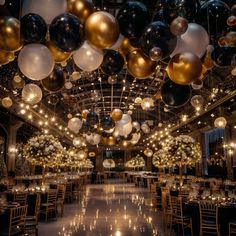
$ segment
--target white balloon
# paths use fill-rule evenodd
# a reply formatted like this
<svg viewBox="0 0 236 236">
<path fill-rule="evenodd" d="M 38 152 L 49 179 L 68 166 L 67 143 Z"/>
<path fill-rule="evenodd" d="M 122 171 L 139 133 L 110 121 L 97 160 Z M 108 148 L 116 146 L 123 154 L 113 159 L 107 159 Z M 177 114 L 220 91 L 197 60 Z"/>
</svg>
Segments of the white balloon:
<svg viewBox="0 0 236 236">
<path fill-rule="evenodd" d="M 34 105 L 41 101 L 42 97 L 42 91 L 40 87 L 34 84 L 27 84 L 27 86 L 26 84 L 22 90 L 22 99 L 27 103 L 31 105 Z"/>
<path fill-rule="evenodd" d="M 24 75 L 29 78 L 33 80 L 41 80 L 49 76 L 53 70 L 55 63 L 53 57 L 51 53 L 47 47 L 41 44 L 29 44 L 25 46 L 24 46 L 22 50 L 20 52 L 18 58 L 18 64 L 19 68 Z"/>
<path fill-rule="evenodd" d="M 133 124 L 129 123 L 125 125 L 116 126 L 116 128 L 115 132 L 119 132 L 117 133 L 121 136 L 125 136 L 129 135 L 132 131 L 132 125 Z"/>
<path fill-rule="evenodd" d="M 115 50 L 119 48 L 121 45 L 124 39 L 124 36 L 121 34 L 120 34 L 117 41 L 116 40 L 115 44 L 114 44 L 109 48 Z"/>
<path fill-rule="evenodd" d="M 99 134 L 95 133 L 91 133 L 90 135 L 86 134 L 86 138 L 87 142 L 91 144 L 92 145 L 98 145 L 99 144 L 101 140 L 101 136 Z"/>
<path fill-rule="evenodd" d="M 141 130 L 146 134 L 150 133 L 150 131 L 151 131 L 149 126 L 147 126 L 149 125 L 145 123 L 141 125 Z"/>
<path fill-rule="evenodd" d="M 116 126 L 123 126 L 128 124 L 131 123 L 131 116 L 128 114 L 123 114 L 122 117 L 122 119 L 116 122 Z"/>
<path fill-rule="evenodd" d="M 73 54 L 73 59 L 75 63 L 78 67 L 84 71 L 91 71 L 95 70 L 102 64 L 103 58 L 103 54 L 102 50 L 92 47 L 86 40 L 83 45 Z"/>
<path fill-rule="evenodd" d="M 138 132 L 140 130 L 140 126 L 139 122 L 135 121 L 133 123 L 132 121 L 132 125 Z"/>
<path fill-rule="evenodd" d="M 134 145 L 138 143 L 141 137 L 141 134 L 139 133 L 134 133 L 132 136 L 132 137 L 131 141 L 130 141 L 132 145 Z"/>
<path fill-rule="evenodd" d="M 47 24 L 50 24 L 53 19 L 57 16 L 63 13 L 67 12 L 67 0 L 24 0 L 23 3 L 22 8 L 22 12 L 21 16 L 23 17 L 25 15 L 29 13 L 34 13 L 39 15 L 45 20 Z"/>
<path fill-rule="evenodd" d="M 177 37 L 177 44 L 175 49 L 170 56 L 171 57 L 179 53 L 188 52 L 190 52 L 196 55 L 200 58 L 205 54 L 207 47 L 209 44 L 209 36 L 207 32 L 202 26 L 195 23 L 190 23 L 189 22 L 187 31 L 182 35 L 179 37 Z"/>
<path fill-rule="evenodd" d="M 71 118 L 68 122 L 68 128 L 75 133 L 78 133 L 82 126 L 82 122 L 79 118 L 75 117 L 73 118 Z"/>
</svg>

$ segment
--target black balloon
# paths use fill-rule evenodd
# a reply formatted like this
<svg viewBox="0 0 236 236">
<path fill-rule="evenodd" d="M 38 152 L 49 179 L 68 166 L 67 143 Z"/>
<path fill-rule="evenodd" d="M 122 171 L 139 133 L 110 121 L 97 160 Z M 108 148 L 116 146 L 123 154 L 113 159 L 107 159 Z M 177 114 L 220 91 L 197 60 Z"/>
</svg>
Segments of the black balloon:
<svg viewBox="0 0 236 236">
<path fill-rule="evenodd" d="M 211 35 L 220 35 L 224 33 L 227 29 L 227 18 L 229 17 L 230 13 L 230 9 L 227 4 L 222 1 L 218 0 L 212 0 L 208 2 L 207 2 L 201 6 L 199 10 L 197 19 L 197 23 L 201 24 L 208 32 Z"/>
<path fill-rule="evenodd" d="M 106 50 L 105 51 L 105 52 L 102 64 L 101 63 L 101 68 L 104 73 L 108 75 L 114 75 L 119 73 L 122 69 L 124 65 L 124 60 L 122 55 L 118 52 L 114 50 L 108 50 L 110 49 Z"/>
<path fill-rule="evenodd" d="M 56 66 L 50 76 L 49 76 L 41 81 L 42 84 L 45 89 L 51 92 L 57 92 L 63 88 L 65 81 L 65 76 L 63 71 L 61 67 L 57 66 Z"/>
<path fill-rule="evenodd" d="M 90 128 L 89 124 L 85 121 L 83 121 L 82 126 L 80 130 L 81 133 L 87 133 L 90 129 Z"/>
<path fill-rule="evenodd" d="M 29 43 L 39 43 L 43 41 L 45 39 L 47 31 L 47 25 L 43 18 L 39 15 L 32 13 L 30 13 L 26 15 L 21 19 L 21 33 L 25 41 Z"/>
<path fill-rule="evenodd" d="M 199 3 L 198 0 L 164 0 L 163 9 L 163 13 L 165 21 L 170 24 L 176 17 L 180 16 L 186 19 L 190 22 L 194 21 L 199 7 Z"/>
<path fill-rule="evenodd" d="M 164 83 L 161 88 L 161 98 L 164 103 L 168 106 L 173 107 L 179 107 L 185 105 L 189 100 L 191 96 L 191 89 L 189 85 L 179 85 L 173 82 L 169 79 L 167 79 Z"/>
<path fill-rule="evenodd" d="M 22 1 L 18 0 L 5 0 L 5 2 L 4 7 L 9 11 L 10 15 L 18 19 L 20 18 L 20 14 Z"/>
<path fill-rule="evenodd" d="M 115 123 L 114 122 L 110 116 L 104 116 L 101 120 L 101 126 L 103 129 L 104 130 L 109 130 L 115 127 Z"/>
<path fill-rule="evenodd" d="M 170 31 L 169 26 L 162 22 L 158 21 L 154 22 L 153 22 L 146 27 L 140 39 L 141 48 L 144 53 L 148 56 L 149 56 L 150 50 L 155 47 L 160 48 L 162 52 L 162 58 L 164 58 L 170 55 L 174 50 L 176 46 L 177 41 L 177 37 L 173 35 Z"/>
<path fill-rule="evenodd" d="M 117 19 L 119 23 L 120 31 L 125 37 L 130 38 L 138 38 L 142 35 L 143 30 L 150 21 L 150 16 L 147 8 L 143 3 L 135 1 L 131 1 L 133 2 L 128 2 L 123 5 L 119 11 L 117 17 Z"/>
<path fill-rule="evenodd" d="M 211 55 L 212 58 L 217 66 L 223 67 L 226 66 L 230 66 L 235 57 L 236 53 L 236 48 L 234 47 L 223 47 L 217 46 L 213 51 Z"/>
<path fill-rule="evenodd" d="M 50 38 L 54 45 L 63 51 L 68 52 L 74 51 L 80 47 L 82 43 L 82 37 L 80 31 L 80 23 L 79 19 L 75 16 L 74 15 L 65 13 L 60 15 L 53 19 L 52 23 L 51 23 L 49 28 Z"/>
<path fill-rule="evenodd" d="M 93 126 L 97 124 L 98 124 L 99 121 L 97 113 L 93 112 L 89 112 L 87 115 L 86 119 L 87 123 L 91 126 Z"/>
</svg>

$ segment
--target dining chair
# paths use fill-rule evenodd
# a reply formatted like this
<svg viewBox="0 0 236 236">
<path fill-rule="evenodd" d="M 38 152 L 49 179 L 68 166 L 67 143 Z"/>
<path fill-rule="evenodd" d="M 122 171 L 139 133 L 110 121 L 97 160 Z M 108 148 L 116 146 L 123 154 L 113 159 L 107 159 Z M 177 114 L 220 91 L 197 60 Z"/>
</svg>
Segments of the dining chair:
<svg viewBox="0 0 236 236">
<path fill-rule="evenodd" d="M 73 197 L 72 186 L 72 182 L 69 182 L 65 184 L 65 201 L 68 202 L 72 202 Z"/>
<path fill-rule="evenodd" d="M 229 236 L 234 235 L 236 235 L 236 221 L 233 221 L 229 222 Z"/>
<path fill-rule="evenodd" d="M 65 185 L 58 185 L 57 192 L 57 213 L 58 211 L 58 207 L 60 207 L 60 213 L 62 217 L 64 213 L 64 206 L 65 198 L 65 194 L 66 190 Z"/>
<path fill-rule="evenodd" d="M 218 208 L 217 204 L 211 201 L 208 201 L 204 200 L 199 202 L 200 218 L 200 236 L 204 235 L 203 234 L 203 233 L 212 234 L 217 234 L 217 236 L 221 235 L 220 234 L 219 230 L 218 215 Z"/>
<path fill-rule="evenodd" d="M 22 206 L 25 206 L 27 202 L 27 198 L 28 194 L 23 192 L 24 193 L 21 193 L 17 192 L 19 193 L 14 193 L 13 197 L 13 201 L 18 203 Z"/>
<path fill-rule="evenodd" d="M 20 235 L 24 233 L 25 222 L 25 218 L 27 213 L 27 209 L 28 207 L 26 204 L 25 206 L 21 206 L 12 208 L 10 210 L 10 218 L 8 232 L 1 232 L 1 235 L 9 235 L 7 236 L 14 235 Z"/>
<path fill-rule="evenodd" d="M 47 194 L 47 199 L 46 203 L 42 203 L 40 209 L 40 213 L 45 215 L 45 220 L 47 223 L 49 213 L 51 216 L 53 213 L 56 218 L 57 216 L 56 212 L 57 208 L 57 190 L 53 189 L 49 189 L 48 193 Z"/>
<path fill-rule="evenodd" d="M 74 183 L 75 187 L 74 185 L 73 194 L 73 199 L 77 199 L 76 200 L 81 198 L 83 190 L 84 190 L 83 185 L 83 180 L 84 179 L 81 178 L 77 179 Z"/>
<path fill-rule="evenodd" d="M 27 215 L 25 219 L 25 233 L 28 234 L 38 235 L 38 220 L 40 209 L 41 198 L 40 194 L 38 194 L 36 195 L 35 208 L 34 215 L 30 216 L 32 215 Z"/>
<path fill-rule="evenodd" d="M 179 230 L 179 225 L 181 225 L 182 231 L 183 236 L 186 235 L 183 233 L 185 233 L 184 229 L 186 228 L 190 228 L 191 232 L 191 235 L 193 235 L 192 228 L 192 220 L 190 216 L 184 215 L 183 208 L 182 198 L 181 197 L 173 196 L 170 195 L 170 199 L 171 215 L 171 227 L 173 224 L 177 224 L 178 226 L 178 232 Z"/>
</svg>

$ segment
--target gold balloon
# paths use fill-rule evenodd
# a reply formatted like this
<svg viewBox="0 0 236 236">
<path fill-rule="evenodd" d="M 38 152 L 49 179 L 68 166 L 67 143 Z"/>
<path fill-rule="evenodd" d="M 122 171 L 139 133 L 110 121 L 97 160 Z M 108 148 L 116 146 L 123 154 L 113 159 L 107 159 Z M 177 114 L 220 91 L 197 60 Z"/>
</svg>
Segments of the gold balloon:
<svg viewBox="0 0 236 236">
<path fill-rule="evenodd" d="M 81 115 L 83 119 L 86 119 L 87 118 L 87 114 L 90 112 L 87 110 L 83 110 Z"/>
<path fill-rule="evenodd" d="M 25 82 L 19 75 L 15 75 L 12 81 L 12 84 L 15 89 L 21 89 L 25 86 Z"/>
<path fill-rule="evenodd" d="M 119 36 L 119 26 L 117 21 L 114 16 L 106 12 L 102 11 L 98 11 L 90 15 L 87 20 L 85 24 L 85 35 L 88 41 L 93 45 L 98 48 L 103 49 L 111 47 L 117 40 Z"/>
<path fill-rule="evenodd" d="M 130 43 L 128 38 L 124 38 L 124 39 L 121 44 L 121 46 L 117 49 L 119 53 L 120 52 L 123 56 L 124 57 L 125 57 L 131 52 L 135 50 L 135 49 Z"/>
<path fill-rule="evenodd" d="M 129 54 L 127 57 L 127 68 L 129 73 L 135 77 L 140 79 L 144 79 L 150 76 L 155 70 L 156 66 L 156 62 L 153 61 L 142 53 L 141 50 L 137 49 Z"/>
<path fill-rule="evenodd" d="M 13 57 L 14 59 L 14 53 L 12 52 L 0 51 L 0 65 L 4 65 L 10 62 L 10 60 L 11 62 Z"/>
<path fill-rule="evenodd" d="M 230 31 L 232 32 L 227 33 L 225 37 L 225 40 L 226 44 L 230 47 L 236 47 L 236 32 Z"/>
<path fill-rule="evenodd" d="M 62 51 L 55 46 L 52 42 L 48 41 L 46 44 L 46 45 L 52 54 L 54 59 L 56 63 L 61 63 L 67 60 L 71 55 L 71 53 L 65 52 Z"/>
<path fill-rule="evenodd" d="M 0 50 L 8 51 L 15 51 L 19 50 L 23 46 L 22 41 L 20 35 L 20 21 L 13 17 L 0 16 Z"/>
<path fill-rule="evenodd" d="M 114 109 L 111 113 L 110 115 L 113 121 L 116 121 L 114 122 L 121 120 L 123 115 L 123 112 L 119 109 Z"/>
<path fill-rule="evenodd" d="M 10 97 L 6 97 L 2 99 L 2 106 L 6 108 L 10 108 L 13 104 L 12 99 Z"/>
<path fill-rule="evenodd" d="M 183 52 L 185 53 L 180 53 L 175 55 L 169 62 L 167 67 L 167 71 L 168 75 L 172 81 L 178 84 L 183 85 L 188 85 L 190 84 L 201 76 L 202 70 L 202 64 L 200 59 L 195 54 L 188 52 Z"/>
<path fill-rule="evenodd" d="M 111 146 L 115 145 L 116 141 L 115 137 L 111 136 L 109 137 L 102 137 L 102 144 L 105 145 Z"/>
<path fill-rule="evenodd" d="M 94 12 L 94 6 L 92 2 L 93 1 L 87 0 L 69 0 L 67 1 L 68 9 L 69 13 L 70 13 L 78 17 L 81 22 L 81 23 L 85 23 L 85 22 L 90 15 Z"/>
</svg>

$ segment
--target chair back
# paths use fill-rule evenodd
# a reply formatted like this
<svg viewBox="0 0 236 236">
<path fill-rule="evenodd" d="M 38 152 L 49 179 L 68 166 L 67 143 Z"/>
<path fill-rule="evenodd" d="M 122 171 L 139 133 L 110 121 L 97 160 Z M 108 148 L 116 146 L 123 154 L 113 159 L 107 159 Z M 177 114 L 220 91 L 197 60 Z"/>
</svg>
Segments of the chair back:
<svg viewBox="0 0 236 236">
<path fill-rule="evenodd" d="M 9 234 L 7 235 L 11 235 L 15 233 L 20 231 L 20 229 L 24 228 L 28 205 L 24 205 L 26 206 L 20 206 L 15 208 L 11 208 L 10 213 L 10 219 L 9 230 Z"/>
<path fill-rule="evenodd" d="M 57 197 L 57 190 L 53 189 L 49 189 L 47 196 L 47 203 L 52 203 L 56 205 Z"/>
<path fill-rule="evenodd" d="M 35 207 L 35 211 L 34 215 L 36 218 L 37 221 L 38 219 L 38 218 L 40 210 L 41 199 L 41 195 L 39 194 L 37 194 Z"/>
<path fill-rule="evenodd" d="M 205 201 L 200 201 L 199 205 L 200 213 L 200 221 L 201 225 L 205 222 L 215 222 L 216 226 L 218 223 L 218 216 L 217 218 L 218 212 L 218 207 L 216 203 L 209 201 L 207 201 L 203 200 Z"/>
<path fill-rule="evenodd" d="M 172 215 L 175 217 L 179 217 L 182 218 L 183 216 L 182 200 L 182 198 L 181 197 L 171 196 L 170 194 L 170 203 Z"/>
<path fill-rule="evenodd" d="M 27 195 L 29 194 L 25 193 L 15 193 L 13 199 L 16 203 L 17 202 L 22 206 L 26 205 L 27 199 Z"/>
<path fill-rule="evenodd" d="M 65 185 L 58 185 L 57 192 L 57 199 L 63 202 L 64 202 L 65 197 L 65 193 L 66 189 Z"/>
</svg>

